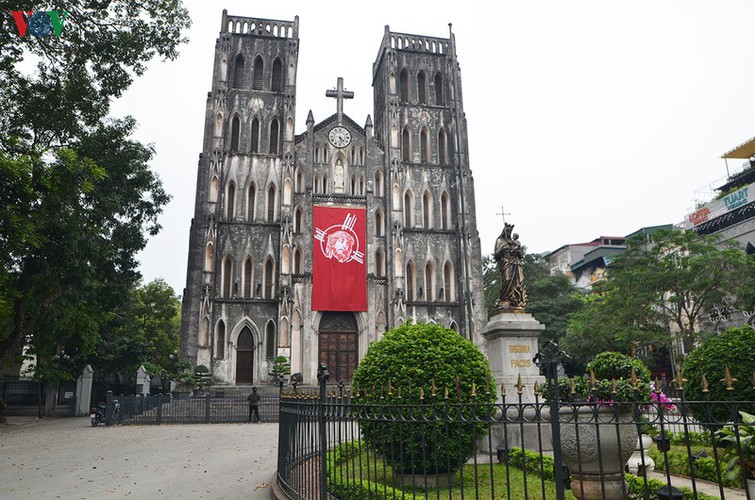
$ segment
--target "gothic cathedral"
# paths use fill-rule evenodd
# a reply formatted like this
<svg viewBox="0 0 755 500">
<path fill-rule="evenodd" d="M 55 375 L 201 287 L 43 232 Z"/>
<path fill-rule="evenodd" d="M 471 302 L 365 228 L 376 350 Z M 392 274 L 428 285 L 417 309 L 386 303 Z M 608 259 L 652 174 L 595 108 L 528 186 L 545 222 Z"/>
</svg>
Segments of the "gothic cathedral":
<svg viewBox="0 0 755 500">
<path fill-rule="evenodd" d="M 354 97 L 333 74 L 337 86 L 322 97 L 334 97 L 337 113 L 316 124 L 310 111 L 304 132 L 295 134 L 298 16 L 293 22 L 233 16 L 224 11 L 215 50 L 212 86 L 207 102 L 203 149 L 199 159 L 194 217 L 191 223 L 187 278 L 182 307 L 181 356 L 209 368 L 216 383 L 241 385 L 269 383 L 272 360 L 282 355 L 290 360 L 292 373 L 302 373 L 304 383 L 314 383 L 319 362 L 328 364 L 331 382 L 348 381 L 368 346 L 390 328 L 408 321 L 439 323 L 476 342 L 486 320 L 480 245 L 476 226 L 474 188 L 469 163 L 466 126 L 454 37 L 437 38 L 391 32 L 387 26 L 373 68 L 374 116 L 360 124 L 342 112 L 344 100 Z"/>
</svg>

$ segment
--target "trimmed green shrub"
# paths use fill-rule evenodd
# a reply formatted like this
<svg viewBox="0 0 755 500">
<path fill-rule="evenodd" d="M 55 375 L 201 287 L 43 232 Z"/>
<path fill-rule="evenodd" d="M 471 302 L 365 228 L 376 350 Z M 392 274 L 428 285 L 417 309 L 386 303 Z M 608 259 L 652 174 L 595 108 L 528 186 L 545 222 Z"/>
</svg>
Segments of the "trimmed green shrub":
<svg viewBox="0 0 755 500">
<path fill-rule="evenodd" d="M 685 398 L 689 401 L 703 401 L 707 398 L 703 392 L 702 379 L 704 374 L 709 384 L 709 401 L 729 401 L 730 395 L 721 381 L 725 375 L 725 368 L 729 368 L 732 377 L 737 379 L 732 396 L 737 401 L 755 401 L 755 389 L 750 382 L 755 370 L 755 330 L 748 326 L 738 328 L 731 328 L 720 334 L 707 339 L 697 348 L 688 355 L 684 362 L 683 373 L 687 381 L 685 388 Z M 688 405 L 693 417 L 700 422 L 710 422 L 710 417 L 706 410 L 710 409 L 715 422 L 721 425 L 738 416 L 727 404 L 717 404 L 713 405 Z M 755 413 L 754 405 L 740 405 L 735 409 Z"/>
<path fill-rule="evenodd" d="M 604 379 L 609 380 L 614 379 L 618 380 L 620 379 L 631 380 L 633 367 L 638 380 L 648 383 L 650 382 L 651 374 L 649 370 L 642 361 L 633 357 L 617 352 L 604 352 L 595 356 L 593 360 L 588 363 L 586 368 L 588 372 L 593 371 L 597 379 Z"/>
<path fill-rule="evenodd" d="M 436 474 L 455 470 L 474 454 L 475 441 L 486 434 L 486 425 L 482 422 L 475 422 L 475 414 L 485 418 L 492 409 L 489 405 L 497 399 L 487 359 L 473 344 L 452 330 L 438 325 L 421 323 L 404 325 L 387 332 L 381 340 L 372 344 L 358 366 L 353 379 L 354 401 L 364 405 L 358 410 L 365 418 L 360 418 L 360 427 L 367 444 L 377 450 L 397 472 Z"/>
</svg>

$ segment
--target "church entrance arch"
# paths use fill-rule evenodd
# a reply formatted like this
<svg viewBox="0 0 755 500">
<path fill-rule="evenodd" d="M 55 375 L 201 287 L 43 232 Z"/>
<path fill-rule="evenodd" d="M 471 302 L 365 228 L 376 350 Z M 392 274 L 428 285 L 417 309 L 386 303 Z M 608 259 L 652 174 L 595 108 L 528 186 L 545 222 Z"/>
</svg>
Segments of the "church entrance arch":
<svg viewBox="0 0 755 500">
<path fill-rule="evenodd" d="M 319 361 L 326 364 L 330 373 L 329 382 L 334 383 L 341 381 L 351 382 L 358 360 L 358 327 L 356 318 L 352 312 L 324 312 L 320 321 L 318 334 L 319 340 Z"/>
<path fill-rule="evenodd" d="M 237 343 L 236 368 L 236 385 L 249 385 L 253 383 L 254 357 L 254 343 L 252 333 L 248 326 L 245 326 L 239 334 Z"/>
</svg>

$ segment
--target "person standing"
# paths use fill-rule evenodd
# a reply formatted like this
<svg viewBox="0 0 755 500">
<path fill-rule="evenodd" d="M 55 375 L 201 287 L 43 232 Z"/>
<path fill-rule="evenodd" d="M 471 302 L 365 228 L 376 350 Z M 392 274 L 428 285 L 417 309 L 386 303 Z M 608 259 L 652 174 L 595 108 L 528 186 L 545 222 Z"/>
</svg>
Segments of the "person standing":
<svg viewBox="0 0 755 500">
<path fill-rule="evenodd" d="M 259 411 L 259 402 L 261 398 L 257 391 L 257 387 L 252 387 L 252 393 L 248 396 L 249 408 L 249 417 L 248 421 L 251 422 L 252 420 L 252 414 L 255 413 L 256 421 L 259 425 L 261 423 Z"/>
</svg>

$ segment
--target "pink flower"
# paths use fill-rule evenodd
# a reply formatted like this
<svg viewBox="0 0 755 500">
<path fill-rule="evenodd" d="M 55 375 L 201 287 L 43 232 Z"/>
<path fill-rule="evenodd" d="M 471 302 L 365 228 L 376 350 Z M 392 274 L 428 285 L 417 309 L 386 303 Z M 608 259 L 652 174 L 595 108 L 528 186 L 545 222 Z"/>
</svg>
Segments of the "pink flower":
<svg viewBox="0 0 755 500">
<path fill-rule="evenodd" d="M 676 407 L 667 396 L 663 392 L 657 393 L 653 391 L 651 393 L 651 397 L 654 403 L 662 405 L 665 410 L 671 411 L 675 411 Z"/>
</svg>

